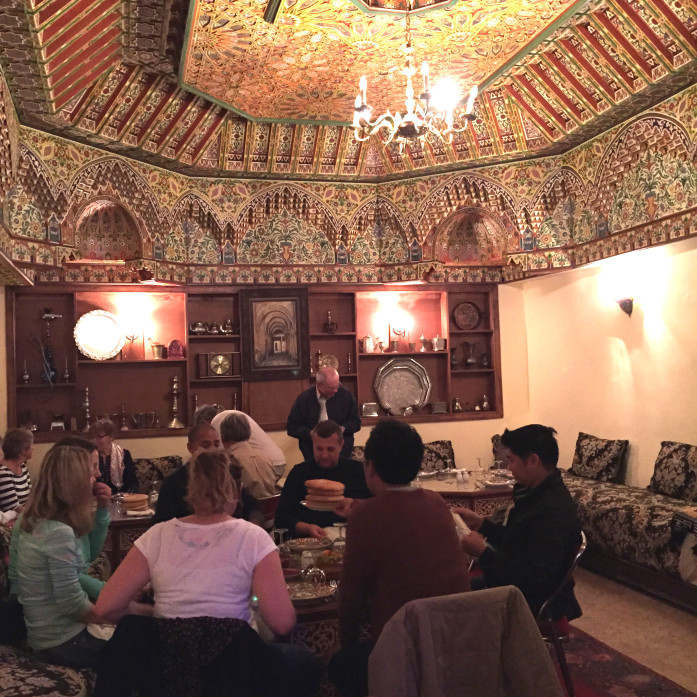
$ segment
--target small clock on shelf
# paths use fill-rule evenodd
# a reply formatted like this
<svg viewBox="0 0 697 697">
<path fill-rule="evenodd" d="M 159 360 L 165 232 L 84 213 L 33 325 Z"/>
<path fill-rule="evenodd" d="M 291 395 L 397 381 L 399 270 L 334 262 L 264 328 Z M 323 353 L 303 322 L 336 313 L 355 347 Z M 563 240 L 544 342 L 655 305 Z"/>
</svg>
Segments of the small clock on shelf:
<svg viewBox="0 0 697 697">
<path fill-rule="evenodd" d="M 229 352 L 217 352 L 215 353 L 205 353 L 197 355 L 198 363 L 198 378 L 229 378 L 236 374 L 233 368 L 233 354 Z"/>
</svg>

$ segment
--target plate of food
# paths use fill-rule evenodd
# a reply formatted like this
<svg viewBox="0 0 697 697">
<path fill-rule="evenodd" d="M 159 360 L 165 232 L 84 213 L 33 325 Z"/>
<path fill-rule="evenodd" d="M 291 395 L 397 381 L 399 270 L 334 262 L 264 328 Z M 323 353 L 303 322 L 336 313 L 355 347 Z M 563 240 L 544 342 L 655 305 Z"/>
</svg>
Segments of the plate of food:
<svg viewBox="0 0 697 697">
<path fill-rule="evenodd" d="M 484 481 L 483 483 L 486 488 L 495 489 L 503 489 L 512 487 L 515 483 L 515 479 L 503 479 L 494 478 Z"/>
<path fill-rule="evenodd" d="M 289 597 L 294 605 L 306 605 L 320 602 L 333 596 L 335 592 L 335 588 L 329 584 L 323 583 L 317 584 L 305 582 L 296 582 L 288 584 Z"/>
<path fill-rule="evenodd" d="M 298 538 L 290 540 L 286 543 L 287 546 L 291 552 L 299 552 L 326 549 L 332 545 L 331 539 L 327 538 L 318 539 L 310 537 L 306 537 L 304 538 Z"/>
</svg>

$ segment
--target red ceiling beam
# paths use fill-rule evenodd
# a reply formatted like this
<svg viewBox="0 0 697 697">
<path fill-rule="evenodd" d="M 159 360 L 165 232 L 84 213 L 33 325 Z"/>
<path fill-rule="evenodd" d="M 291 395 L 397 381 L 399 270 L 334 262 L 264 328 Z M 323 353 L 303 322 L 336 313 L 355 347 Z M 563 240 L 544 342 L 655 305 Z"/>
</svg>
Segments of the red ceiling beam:
<svg viewBox="0 0 697 697">
<path fill-rule="evenodd" d="M 569 127 L 569 122 L 565 120 L 535 86 L 531 77 L 525 74 L 514 76 L 514 80 L 528 91 L 538 104 L 542 106 L 549 117 L 553 119 L 565 134 L 575 129 Z"/>
<path fill-rule="evenodd" d="M 654 79 L 652 75 L 652 68 L 634 46 L 614 24 L 604 11 L 599 11 L 590 15 L 617 41 L 642 71 L 650 81 Z"/>
<path fill-rule="evenodd" d="M 536 75 L 539 80 L 543 82 L 548 89 L 553 92 L 556 96 L 581 124 L 589 118 L 584 119 L 583 114 L 576 105 L 551 78 L 548 72 L 544 70 L 539 63 L 530 63 L 527 67 Z"/>
<path fill-rule="evenodd" d="M 586 24 L 577 24 L 574 28 L 581 37 L 608 63 L 610 67 L 623 81 L 633 93 L 641 86 L 633 84 L 634 82 L 616 59 L 610 53 L 600 41 L 590 30 Z"/>
<path fill-rule="evenodd" d="M 519 91 L 515 89 L 513 85 L 505 84 L 503 88 L 528 114 L 543 132 L 548 136 L 550 140 L 554 140 L 555 136 L 554 131 L 523 98 Z"/>
<path fill-rule="evenodd" d="M 583 55 L 578 48 L 574 45 L 572 41 L 568 39 L 559 39 L 559 45 L 567 51 L 590 76 L 594 83 L 600 87 L 613 102 L 617 101 L 614 91 L 609 84 L 590 62 Z"/>
<path fill-rule="evenodd" d="M 601 111 L 599 103 L 595 98 L 562 61 L 552 51 L 542 54 L 566 80 L 572 85 L 575 90 L 590 106 L 597 114 Z"/>
<path fill-rule="evenodd" d="M 697 39 L 673 12 L 671 8 L 662 0 L 652 0 L 652 3 L 661 11 L 665 18 L 673 27 L 694 50 L 697 51 Z"/>
</svg>

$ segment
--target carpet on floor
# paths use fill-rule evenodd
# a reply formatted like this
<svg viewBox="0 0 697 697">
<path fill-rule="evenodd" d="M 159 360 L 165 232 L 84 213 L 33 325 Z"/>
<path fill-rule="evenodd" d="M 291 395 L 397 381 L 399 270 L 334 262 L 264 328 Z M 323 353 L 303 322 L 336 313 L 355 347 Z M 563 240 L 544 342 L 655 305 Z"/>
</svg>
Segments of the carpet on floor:
<svg viewBox="0 0 697 697">
<path fill-rule="evenodd" d="M 694 693 L 687 690 L 674 682 L 619 652 L 577 628 L 571 627 L 569 642 L 564 645 L 567 661 L 577 697 L 697 697 Z M 556 657 L 553 653 L 553 658 L 556 667 Z"/>
</svg>

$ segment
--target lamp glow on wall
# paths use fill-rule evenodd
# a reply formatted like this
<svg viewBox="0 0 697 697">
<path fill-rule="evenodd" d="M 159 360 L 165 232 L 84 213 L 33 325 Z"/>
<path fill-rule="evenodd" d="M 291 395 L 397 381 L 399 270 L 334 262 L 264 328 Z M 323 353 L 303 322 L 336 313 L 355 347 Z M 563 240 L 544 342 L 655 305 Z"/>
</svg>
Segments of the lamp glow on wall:
<svg viewBox="0 0 697 697">
<path fill-rule="evenodd" d="M 154 309 L 154 300 L 149 293 L 136 293 L 124 293 L 116 296 L 115 301 L 118 318 L 120 323 L 124 329 L 126 339 L 130 342 L 129 346 L 128 359 L 141 359 L 145 357 L 145 343 L 146 333 L 154 331 L 152 316 Z M 142 339 L 137 348 L 134 343 Z"/>
</svg>

